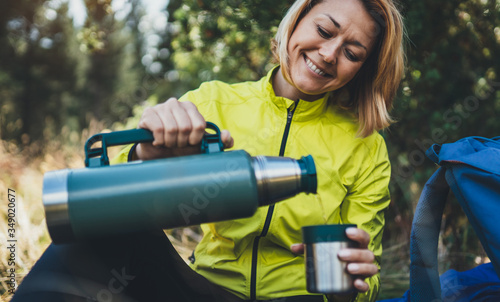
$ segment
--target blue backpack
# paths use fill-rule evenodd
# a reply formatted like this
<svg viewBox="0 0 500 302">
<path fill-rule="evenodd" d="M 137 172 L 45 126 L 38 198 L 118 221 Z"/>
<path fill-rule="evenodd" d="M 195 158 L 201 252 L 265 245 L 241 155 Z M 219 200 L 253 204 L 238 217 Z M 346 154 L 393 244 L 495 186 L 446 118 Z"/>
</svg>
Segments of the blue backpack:
<svg viewBox="0 0 500 302">
<path fill-rule="evenodd" d="M 403 298 L 385 301 L 435 302 L 440 301 L 500 301 L 500 142 L 500 137 L 490 139 L 479 137 L 468 137 L 453 143 L 433 146 L 427 150 L 426 155 L 433 161 L 441 166 L 427 182 L 421 194 L 413 220 L 410 245 L 410 289 Z M 438 270 L 437 248 L 442 216 L 448 193 L 450 188 L 463 209 L 491 262 L 465 272 L 459 273 L 453 270 L 448 271 L 440 277 Z"/>
</svg>

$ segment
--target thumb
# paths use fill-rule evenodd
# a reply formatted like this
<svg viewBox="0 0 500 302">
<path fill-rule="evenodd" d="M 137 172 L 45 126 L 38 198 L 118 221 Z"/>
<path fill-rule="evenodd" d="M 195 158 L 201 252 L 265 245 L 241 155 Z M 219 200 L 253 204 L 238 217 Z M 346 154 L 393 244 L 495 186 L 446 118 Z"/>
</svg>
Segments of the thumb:
<svg viewBox="0 0 500 302">
<path fill-rule="evenodd" d="M 292 244 L 290 247 L 291 252 L 297 254 L 303 254 L 304 252 L 304 244 L 302 243 L 298 243 L 296 244 Z"/>
<path fill-rule="evenodd" d="M 221 133 L 221 140 L 224 146 L 224 148 L 229 148 L 233 147 L 234 143 L 234 141 L 232 137 L 231 136 L 230 132 L 227 130 L 222 130 Z"/>
</svg>

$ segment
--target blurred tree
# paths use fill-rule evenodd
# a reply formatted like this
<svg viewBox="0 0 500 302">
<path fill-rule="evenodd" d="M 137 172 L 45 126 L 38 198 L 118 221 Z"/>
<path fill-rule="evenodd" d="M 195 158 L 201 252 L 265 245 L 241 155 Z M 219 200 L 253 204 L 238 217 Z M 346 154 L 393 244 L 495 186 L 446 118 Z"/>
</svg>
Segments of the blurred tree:
<svg viewBox="0 0 500 302">
<path fill-rule="evenodd" d="M 179 34 L 178 28 L 175 24 L 174 12 L 180 8 L 183 2 L 182 0 L 170 0 L 166 8 L 166 11 L 168 16 L 166 29 L 159 33 L 162 37 L 162 41 L 158 46 L 158 55 L 156 62 L 160 63 L 162 68 L 159 74 L 163 73 L 163 79 L 165 80 L 159 82 L 159 87 L 155 91 L 158 99 L 161 100 L 167 99 L 170 97 L 179 97 L 192 87 L 183 83 L 179 78 L 179 73 L 172 59 L 172 54 L 174 51 L 172 44 L 173 37 Z"/>
<path fill-rule="evenodd" d="M 71 101 L 68 92 L 75 88 L 76 81 L 75 66 L 77 62 L 73 47 L 74 47 L 72 20 L 67 16 L 68 8 L 67 3 L 56 3 L 52 1 L 3 1 L 0 10 L 0 40 L 3 46 L 0 52 L 0 103 L 1 109 L 0 128 L 3 139 L 20 139 L 25 143 L 43 138 L 48 133 L 43 130 L 59 127 L 65 122 L 65 109 Z"/>
<path fill-rule="evenodd" d="M 142 51 L 142 33 L 138 31 L 139 22 L 144 12 L 140 0 L 128 0 L 129 12 L 118 21 L 111 7 L 111 0 L 86 0 L 87 19 L 82 29 L 75 29 L 72 20 L 68 16 L 68 5 L 66 1 L 47 0 L 29 1 L 15 1 L 7 0 L 0 3 L 0 42 L 5 46 L 0 49 L 0 134 L 3 139 L 14 139 L 25 143 L 36 140 L 48 140 L 63 130 L 78 131 L 88 126 L 90 119 L 95 118 L 106 122 L 108 126 L 115 121 L 124 119 L 131 114 L 133 106 L 143 99 L 142 88 L 145 71 L 141 63 Z"/>
<path fill-rule="evenodd" d="M 136 91 L 140 86 L 140 82 L 144 73 L 139 64 L 141 55 L 141 48 L 137 45 L 141 44 L 141 38 L 137 30 L 138 22 L 141 13 L 139 1 L 131 1 L 133 8 L 125 20 L 117 20 L 111 6 L 112 0 L 85 0 L 85 5 L 87 9 L 87 17 L 84 26 L 78 35 L 81 50 L 87 55 L 85 81 L 80 92 L 80 122 L 82 127 L 86 126 L 92 118 L 102 121 L 109 125 L 114 121 L 124 119 L 131 114 L 133 105 L 137 102 Z"/>
<path fill-rule="evenodd" d="M 146 14 L 145 10 L 142 4 L 142 0 L 127 0 L 130 4 L 130 10 L 127 15 L 125 19 L 125 28 L 129 31 L 132 38 L 130 44 L 134 46 L 132 51 L 134 59 L 131 65 L 131 69 L 141 77 L 145 76 L 145 69 L 141 61 L 142 56 L 144 52 L 143 49 L 145 41 L 142 33 L 139 29 L 140 24 L 141 20 Z"/>
<path fill-rule="evenodd" d="M 279 23 L 291 1 L 272 1 L 256 0 L 252 1 L 230 0 L 222 1 L 200 0 L 189 0 L 187 1 L 171 1 L 169 8 L 172 39 L 171 43 L 172 53 L 171 57 L 175 65 L 175 69 L 185 88 L 194 88 L 204 81 L 216 79 L 228 82 L 235 82 L 258 79 L 270 69 L 270 40 L 275 33 Z"/>
</svg>

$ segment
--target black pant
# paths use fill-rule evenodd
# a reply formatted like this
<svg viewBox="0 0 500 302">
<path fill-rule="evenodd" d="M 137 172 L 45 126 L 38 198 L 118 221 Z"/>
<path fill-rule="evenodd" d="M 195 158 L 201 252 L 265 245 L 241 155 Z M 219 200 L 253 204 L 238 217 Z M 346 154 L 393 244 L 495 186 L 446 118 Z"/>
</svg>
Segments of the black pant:
<svg viewBox="0 0 500 302">
<path fill-rule="evenodd" d="M 122 301 L 127 302 L 137 301 L 182 302 L 242 302 L 242 300 L 209 281 L 189 268 L 175 250 L 168 239 L 162 231 L 151 233 L 144 233 L 81 243 L 58 245 L 51 244 L 20 285 L 11 302 L 27 301 L 52 302 Z M 308 302 L 324 301 L 321 296 L 303 296 L 271 300 L 278 302 Z"/>
</svg>

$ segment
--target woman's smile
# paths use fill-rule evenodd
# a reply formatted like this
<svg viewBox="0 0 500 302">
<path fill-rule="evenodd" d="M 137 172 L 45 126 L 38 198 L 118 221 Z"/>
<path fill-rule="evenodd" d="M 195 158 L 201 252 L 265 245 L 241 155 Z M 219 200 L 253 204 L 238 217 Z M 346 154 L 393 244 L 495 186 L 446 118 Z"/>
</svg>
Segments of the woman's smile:
<svg viewBox="0 0 500 302">
<path fill-rule="evenodd" d="M 305 62 L 311 71 L 318 75 L 322 77 L 333 77 L 321 68 L 319 67 L 305 55 L 304 56 Z"/>
</svg>

